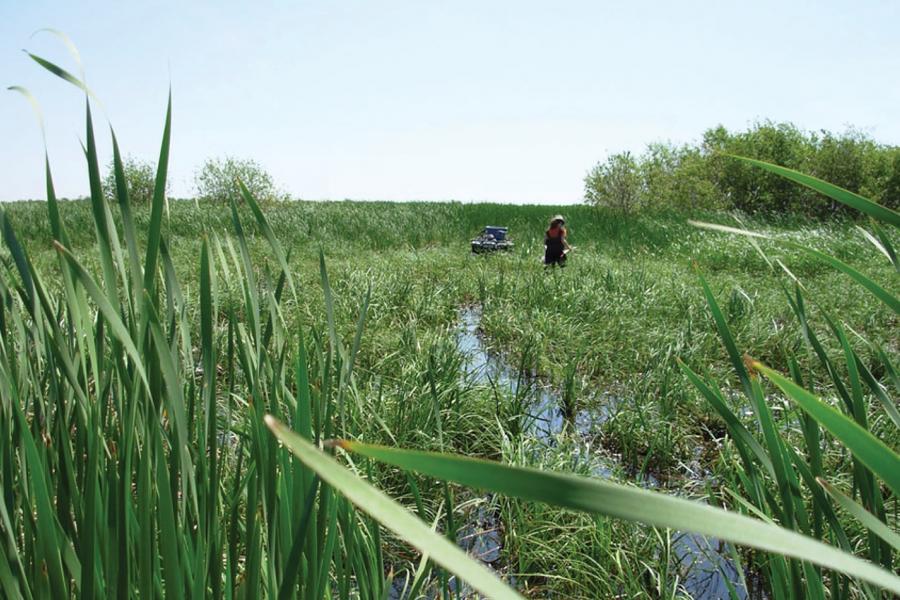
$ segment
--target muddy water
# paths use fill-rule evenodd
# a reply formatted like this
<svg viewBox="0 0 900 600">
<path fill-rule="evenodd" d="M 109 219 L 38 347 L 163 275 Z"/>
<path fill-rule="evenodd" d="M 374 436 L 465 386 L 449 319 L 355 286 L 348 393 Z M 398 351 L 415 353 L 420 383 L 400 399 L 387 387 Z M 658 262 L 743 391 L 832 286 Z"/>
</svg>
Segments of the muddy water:
<svg viewBox="0 0 900 600">
<path fill-rule="evenodd" d="M 562 432 L 582 438 L 587 442 L 619 408 L 621 403 L 615 395 L 601 395 L 590 404 L 597 408 L 577 410 L 572 421 L 568 422 L 561 407 L 561 396 L 557 389 L 523 377 L 500 354 L 489 352 L 479 332 L 481 313 L 480 307 L 465 307 L 460 312 L 457 346 L 465 357 L 463 377 L 467 383 L 491 385 L 515 398 L 527 394 L 524 435 L 533 437 L 541 443 L 552 446 Z M 683 588 L 698 600 L 730 598 L 729 581 L 742 600 L 748 597 L 727 546 L 721 541 L 686 532 L 674 532 L 672 543 L 672 566 L 678 569 Z M 501 524 L 497 512 L 488 510 L 486 501 L 469 514 L 458 539 L 460 546 L 489 566 L 498 567 L 502 546 Z M 593 457 L 592 475 L 607 478 L 622 469 L 610 458 L 598 461 Z M 646 487 L 658 487 L 658 482 L 651 476 L 644 475 L 638 483 Z M 592 452 L 590 442 L 578 448 L 580 453 Z M 526 391 L 520 388 L 524 385 L 530 386 Z"/>
</svg>

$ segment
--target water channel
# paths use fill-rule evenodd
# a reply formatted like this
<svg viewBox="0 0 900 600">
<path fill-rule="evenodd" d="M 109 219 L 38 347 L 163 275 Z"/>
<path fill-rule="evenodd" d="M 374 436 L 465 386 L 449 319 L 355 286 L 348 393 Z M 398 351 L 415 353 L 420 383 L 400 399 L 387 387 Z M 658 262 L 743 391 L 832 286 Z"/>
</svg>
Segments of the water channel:
<svg viewBox="0 0 900 600">
<path fill-rule="evenodd" d="M 568 428 L 561 400 L 561 393 L 557 388 L 521 377 L 518 369 L 508 363 L 503 355 L 489 351 L 480 332 L 481 307 L 471 306 L 460 309 L 457 345 L 465 358 L 464 378 L 467 385 L 490 385 L 513 398 L 518 398 L 527 393 L 523 435 L 532 437 L 550 450 L 560 435 L 569 435 L 583 442 L 577 451 L 587 453 L 596 451 L 596 446 L 590 443 L 592 437 L 603 424 L 619 410 L 623 410 L 619 397 L 611 394 L 602 394 L 592 399 L 591 408 L 575 411 Z M 732 585 L 738 598 L 743 600 L 749 597 L 732 558 L 728 545 L 718 540 L 686 532 L 675 532 L 672 537 L 671 556 L 672 566 L 678 570 L 682 587 L 696 600 L 709 600 L 732 597 L 728 586 Z M 500 571 L 503 540 L 499 514 L 488 510 L 486 501 L 471 512 L 458 537 L 459 545 L 488 566 Z M 607 478 L 623 471 L 612 456 L 592 456 L 592 476 Z M 659 483 L 650 475 L 643 475 L 634 482 L 645 487 L 658 487 Z M 529 385 L 529 390 L 519 390 L 521 385 Z M 703 473 L 698 468 L 696 476 L 702 477 Z"/>
</svg>

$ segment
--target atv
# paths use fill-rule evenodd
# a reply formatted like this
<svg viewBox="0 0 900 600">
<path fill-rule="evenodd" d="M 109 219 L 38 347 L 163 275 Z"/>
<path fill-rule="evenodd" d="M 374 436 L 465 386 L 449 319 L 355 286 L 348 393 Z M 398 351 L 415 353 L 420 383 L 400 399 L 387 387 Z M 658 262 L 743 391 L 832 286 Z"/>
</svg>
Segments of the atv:
<svg viewBox="0 0 900 600">
<path fill-rule="evenodd" d="M 508 227 L 487 226 L 480 235 L 471 241 L 471 248 L 473 253 L 481 253 L 510 250 L 514 245 L 512 241 L 508 239 Z"/>
</svg>

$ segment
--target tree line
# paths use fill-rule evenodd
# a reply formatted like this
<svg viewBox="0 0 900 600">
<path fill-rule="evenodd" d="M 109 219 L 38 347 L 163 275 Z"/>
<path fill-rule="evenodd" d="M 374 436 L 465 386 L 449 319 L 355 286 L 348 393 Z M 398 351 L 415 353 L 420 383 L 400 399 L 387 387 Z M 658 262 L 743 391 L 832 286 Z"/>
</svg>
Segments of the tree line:
<svg viewBox="0 0 900 600">
<path fill-rule="evenodd" d="M 593 167 L 585 177 L 585 200 L 592 205 L 612 207 L 625 212 L 668 209 L 689 210 L 737 209 L 749 213 L 799 213 L 819 217 L 848 212 L 847 208 L 775 175 L 734 160 L 727 155 L 740 155 L 774 163 L 818 177 L 895 209 L 900 207 L 900 147 L 878 143 L 870 136 L 852 127 L 842 133 L 804 131 L 792 124 L 766 121 L 754 124 L 745 131 L 734 132 L 720 126 L 706 130 L 699 143 L 679 145 L 660 143 L 649 144 L 643 153 L 637 155 L 627 152 L 613 154 Z"/>
</svg>

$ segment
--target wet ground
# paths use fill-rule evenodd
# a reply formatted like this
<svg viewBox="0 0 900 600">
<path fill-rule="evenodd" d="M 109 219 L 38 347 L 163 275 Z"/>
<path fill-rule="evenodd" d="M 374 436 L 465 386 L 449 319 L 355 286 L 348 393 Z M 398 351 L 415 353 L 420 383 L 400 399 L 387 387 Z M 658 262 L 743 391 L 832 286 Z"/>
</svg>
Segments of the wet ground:
<svg viewBox="0 0 900 600">
<path fill-rule="evenodd" d="M 611 394 L 598 393 L 587 402 L 578 403 L 591 407 L 577 410 L 568 419 L 563 409 L 562 394 L 559 389 L 526 374 L 521 373 L 500 354 L 489 351 L 480 333 L 481 307 L 464 307 L 460 312 L 457 346 L 465 357 L 465 380 L 468 384 L 492 386 L 520 403 L 524 413 L 522 435 L 529 436 L 548 448 L 557 443 L 561 434 L 585 443 L 577 445 L 576 458 L 590 459 L 592 475 L 607 478 L 624 471 L 613 456 L 598 455 L 598 445 L 591 443 L 606 421 L 622 409 L 621 397 Z M 686 532 L 674 532 L 672 540 L 672 566 L 678 569 L 683 589 L 698 600 L 730 598 L 729 582 L 740 599 L 748 598 L 728 546 L 721 541 Z M 458 537 L 459 545 L 488 566 L 501 570 L 502 542 L 502 526 L 498 512 L 490 509 L 489 497 L 470 511 Z M 659 482 L 650 474 L 633 474 L 635 482 L 645 487 L 659 487 Z M 698 466 L 694 471 L 698 481 L 687 482 L 686 488 L 697 487 L 706 473 Z"/>
</svg>

